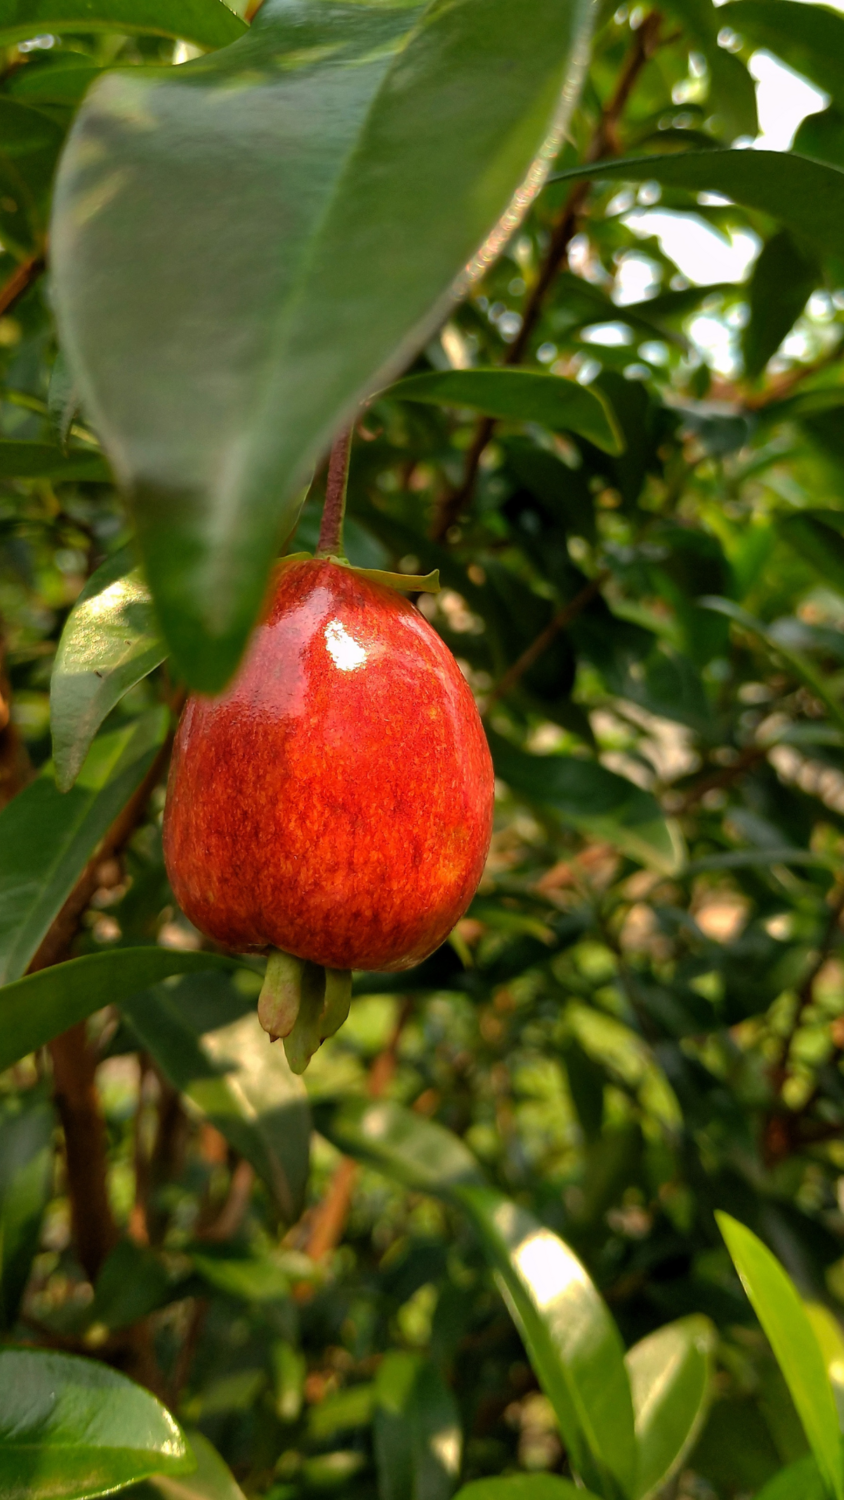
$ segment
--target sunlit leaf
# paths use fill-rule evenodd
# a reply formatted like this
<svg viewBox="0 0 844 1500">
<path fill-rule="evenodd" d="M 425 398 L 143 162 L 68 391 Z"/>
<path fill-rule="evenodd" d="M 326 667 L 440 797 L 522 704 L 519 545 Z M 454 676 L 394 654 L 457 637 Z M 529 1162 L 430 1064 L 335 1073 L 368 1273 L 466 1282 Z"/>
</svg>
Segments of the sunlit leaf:
<svg viewBox="0 0 844 1500">
<path fill-rule="evenodd" d="M 240 37 L 246 29 L 245 24 L 220 0 L 0 0 L 0 45 L 5 46 L 37 35 L 105 31 L 115 31 L 122 34 L 149 34 L 182 38 L 203 47 L 214 48 L 225 46 Z"/>
<path fill-rule="evenodd" d="M 462 1451 L 462 1434 L 459 1411 L 453 1395 L 434 1366 L 417 1355 L 402 1351 L 387 1353 L 378 1371 L 375 1393 L 374 1440 L 380 1500 L 448 1500 L 455 1488 L 460 1470 Z"/>
<path fill-rule="evenodd" d="M 638 1500 L 657 1494 L 681 1465 L 693 1446 L 702 1428 L 712 1395 L 713 1355 L 716 1339 L 714 1327 L 706 1317 L 692 1316 L 662 1327 L 638 1343 L 624 1356 L 632 1389 L 638 1457 L 636 1495 Z"/>
</svg>

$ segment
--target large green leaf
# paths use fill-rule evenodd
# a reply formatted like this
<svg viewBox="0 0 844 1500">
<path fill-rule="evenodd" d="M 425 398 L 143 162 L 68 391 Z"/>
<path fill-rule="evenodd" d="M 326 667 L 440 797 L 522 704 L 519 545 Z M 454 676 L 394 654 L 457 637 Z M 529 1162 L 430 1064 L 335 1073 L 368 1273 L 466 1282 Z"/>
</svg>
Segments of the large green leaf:
<svg viewBox="0 0 844 1500">
<path fill-rule="evenodd" d="M 60 639 L 51 680 L 51 720 L 56 782 L 63 793 L 73 786 L 98 727 L 123 695 L 162 661 L 166 654 L 152 609 L 149 593 L 138 570 L 132 570 L 129 551 L 122 551 L 99 568 L 85 586 L 69 616 Z"/>
<path fill-rule="evenodd" d="M 105 1494 L 156 1473 L 181 1474 L 197 1464 L 176 1422 L 152 1395 L 112 1369 L 85 1359 L 28 1350 L 0 1351 L 0 1490 L 5 1500 L 75 1500 Z"/>
<path fill-rule="evenodd" d="M 154 1475 L 144 1487 L 155 1500 L 162 1496 L 164 1500 L 245 1500 L 243 1493 L 227 1465 L 213 1446 L 203 1434 L 197 1431 L 189 1431 L 187 1435 L 191 1451 L 196 1461 L 196 1469 L 191 1473 L 179 1476 L 162 1474 Z"/>
<path fill-rule="evenodd" d="M 840 254 L 844 231 L 844 170 L 789 152 L 726 150 L 622 158 L 555 174 L 554 181 L 594 178 L 658 182 L 663 185 L 698 192 L 714 192 L 725 195 L 741 205 L 767 213 L 804 238 L 833 255 Z"/>
<path fill-rule="evenodd" d="M 58 174 L 51 241 L 56 302 L 62 339 L 84 403 L 134 504 L 147 575 L 166 637 L 187 680 L 205 692 L 218 690 L 233 671 L 260 605 L 274 550 L 295 522 L 298 491 L 311 468 L 363 397 L 399 370 L 501 245 L 538 190 L 577 96 L 590 20 L 589 0 L 461 0 L 305 4 L 303 0 L 265 0 L 248 35 L 223 52 L 150 79 L 124 72 L 100 80 L 77 116 Z"/>
<path fill-rule="evenodd" d="M 466 408 L 496 418 L 521 422 L 535 422 L 554 430 L 575 432 L 608 453 L 617 454 L 623 449 L 623 438 L 608 402 L 595 391 L 570 380 L 545 373 L 494 368 L 426 373 L 406 378 L 392 387 L 388 393 L 392 397 L 425 403 Z"/>
<path fill-rule="evenodd" d="M 114 949 L 72 960 L 40 971 L 0 988 L 0 1072 L 39 1048 L 53 1038 L 108 1004 L 115 1003 L 172 975 L 221 967 L 232 967 L 233 960 L 221 954 L 182 952 L 149 946 L 141 948 Z"/>
<path fill-rule="evenodd" d="M 39 1088 L 8 1098 L 0 1110 L 0 1328 L 11 1329 L 16 1321 L 21 1300 L 39 1243 L 42 1216 L 52 1193 L 54 1112 L 51 1104 Z"/>
<path fill-rule="evenodd" d="M 505 1477 L 493 1477 L 472 1481 L 460 1488 L 455 1500 L 595 1500 L 594 1495 L 568 1480 L 552 1474 L 538 1473 L 534 1474 L 516 1474 Z"/>
<path fill-rule="evenodd" d="M 0 983 L 7 983 L 23 975 L 45 935 L 115 818 L 146 776 L 165 737 L 168 719 L 166 710 L 155 710 L 121 729 L 100 737 L 91 748 L 75 788 L 64 796 L 58 789 L 51 766 L 0 811 Z"/>
<path fill-rule="evenodd" d="M 524 1210 L 491 1189 L 462 1186 L 456 1194 L 475 1226 L 543 1389 L 553 1405 L 572 1464 L 587 1485 L 609 1498 L 635 1494 L 637 1457 L 632 1398 L 619 1332 L 606 1306 L 581 1262 L 559 1237 Z"/>
<path fill-rule="evenodd" d="M 816 258 L 805 251 L 787 230 L 781 230 L 766 243 L 754 267 L 749 288 L 750 320 L 743 331 L 742 342 L 746 372 L 750 377 L 759 376 L 802 312 L 811 293 L 821 278 L 821 269 Z M 776 3 L 790 4 L 790 0 L 776 0 Z"/>
<path fill-rule="evenodd" d="M 667 873 L 675 873 L 683 861 L 683 847 L 679 832 L 666 819 L 653 795 L 592 760 L 562 755 L 530 755 L 514 746 L 493 731 L 487 731 L 496 772 L 516 793 L 555 810 L 569 823 L 596 838 L 607 840 L 633 859 Z"/>
<path fill-rule="evenodd" d="M 76 449 L 66 454 L 63 449 L 35 441 L 7 439 L 0 441 L 0 480 L 44 478 L 56 481 L 94 481 L 107 482 L 110 478 L 110 471 L 105 461 L 96 451 Z"/>
<path fill-rule="evenodd" d="M 462 1433 L 458 1408 L 453 1395 L 434 1366 L 417 1355 L 402 1351 L 394 1351 L 387 1354 L 379 1368 L 375 1391 L 374 1442 L 380 1500 L 449 1500 L 456 1486 L 462 1455 Z"/>
<path fill-rule="evenodd" d="M 719 23 L 731 27 L 753 45 L 771 49 L 791 67 L 817 84 L 839 102 L 844 104 L 844 17 L 826 5 L 807 4 L 800 0 L 733 0 L 717 10 Z"/>
<path fill-rule="evenodd" d="M 250 1161 L 269 1188 L 285 1221 L 292 1224 L 301 1214 L 308 1172 L 310 1117 L 304 1084 L 290 1072 L 283 1048 L 271 1044 L 253 1008 L 232 1018 L 232 1012 L 243 1011 L 243 1001 L 227 1008 L 224 996 L 210 1029 L 203 1013 L 203 982 L 194 980 L 173 987 L 163 986 L 121 998 L 121 1009 L 139 1038 L 174 1086 Z"/>
<path fill-rule="evenodd" d="M 706 1317 L 694 1315 L 665 1326 L 639 1342 L 624 1356 L 632 1389 L 638 1457 L 636 1495 L 638 1500 L 657 1494 L 681 1465 L 700 1433 L 712 1396 L 713 1355 L 716 1339 L 714 1327 Z"/>
<path fill-rule="evenodd" d="M 844 1468 L 836 1404 L 822 1351 L 805 1308 L 791 1280 L 774 1256 L 752 1231 L 725 1213 L 717 1213 L 718 1223 L 743 1285 L 771 1345 L 789 1388 L 819 1469 L 831 1493 L 839 1500 L 844 1496 Z"/>
<path fill-rule="evenodd" d="M 245 33 L 246 25 L 220 0 L 0 0 L 0 47 L 41 34 L 61 34 L 72 32 L 114 31 L 125 34 L 154 34 L 184 39 L 206 48 L 224 47 Z"/>
</svg>

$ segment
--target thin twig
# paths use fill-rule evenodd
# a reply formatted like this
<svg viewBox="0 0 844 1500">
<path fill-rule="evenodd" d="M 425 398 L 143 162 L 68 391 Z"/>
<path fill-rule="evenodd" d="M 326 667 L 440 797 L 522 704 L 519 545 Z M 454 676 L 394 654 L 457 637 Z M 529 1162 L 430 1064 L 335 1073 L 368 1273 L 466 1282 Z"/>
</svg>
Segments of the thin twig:
<svg viewBox="0 0 844 1500">
<path fill-rule="evenodd" d="M 519 334 L 507 352 L 504 362 L 508 367 L 521 363 L 542 314 L 547 296 L 561 269 L 578 226 L 590 188 L 588 181 L 580 181 L 573 186 L 552 230 L 550 245 L 525 307 Z M 660 13 L 654 10 L 645 19 L 637 32 L 611 98 L 604 107 L 598 124 L 585 154 L 584 166 L 619 153 L 618 125 L 638 77 L 659 43 Z M 441 502 L 432 533 L 434 540 L 444 540 L 472 495 L 483 454 L 496 428 L 495 419 L 485 418 L 480 421 L 466 457 L 462 480 L 456 489 L 446 493 Z"/>
<path fill-rule="evenodd" d="M 331 449 L 326 485 L 325 501 L 316 556 L 342 556 L 342 539 L 352 435 L 351 428 L 337 439 Z"/>
<path fill-rule="evenodd" d="M 7 314 L 14 305 L 45 270 L 45 259 L 42 254 L 32 256 L 20 263 L 0 289 L 0 316 Z"/>
<path fill-rule="evenodd" d="M 569 626 L 598 594 L 610 575 L 609 570 L 604 570 L 586 584 L 573 600 L 559 610 L 545 628 L 502 677 L 489 695 L 484 708 L 484 714 L 514 687 L 548 648 L 559 633 Z"/>
</svg>

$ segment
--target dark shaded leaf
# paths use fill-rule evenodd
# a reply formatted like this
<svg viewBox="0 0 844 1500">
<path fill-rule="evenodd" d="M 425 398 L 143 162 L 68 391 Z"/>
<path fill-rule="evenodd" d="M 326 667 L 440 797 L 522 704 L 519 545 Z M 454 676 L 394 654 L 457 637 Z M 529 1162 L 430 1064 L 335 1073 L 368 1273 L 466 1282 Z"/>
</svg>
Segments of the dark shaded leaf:
<svg viewBox="0 0 844 1500">
<path fill-rule="evenodd" d="M 55 1118 L 52 1106 L 40 1089 L 33 1089 L 15 1098 L 6 1099 L 0 1112 L 0 1327 L 10 1329 L 14 1326 L 33 1260 L 38 1249 L 42 1217 L 52 1192 L 53 1141 Z"/>
<path fill-rule="evenodd" d="M 509 369 L 481 369 L 425 373 L 405 378 L 386 393 L 395 398 L 470 409 L 498 419 L 538 423 L 555 431 L 569 431 L 585 437 L 606 452 L 617 454 L 623 449 L 623 439 L 609 403 L 596 390 L 550 374 Z"/>
<path fill-rule="evenodd" d="M 87 481 L 110 482 L 110 471 L 102 456 L 91 450 L 84 451 L 77 449 L 66 453 L 60 448 L 33 441 L 5 439 L 0 442 L 0 480 L 44 478 L 56 481 Z"/>
<path fill-rule="evenodd" d="M 762 373 L 768 361 L 778 348 L 803 310 L 808 299 L 821 277 L 821 269 L 815 257 L 805 252 L 787 230 L 782 230 L 768 240 L 755 264 L 749 286 L 750 319 L 743 331 L 742 342 L 746 374 L 753 379 Z M 775 0 L 787 6 L 791 0 Z"/>
<path fill-rule="evenodd" d="M 459 1413 L 454 1397 L 433 1365 L 412 1353 L 395 1351 L 387 1354 L 379 1368 L 375 1391 L 374 1440 L 380 1500 L 449 1500 L 456 1486 L 461 1464 L 462 1436 Z"/>
<path fill-rule="evenodd" d="M 844 17 L 826 5 L 804 4 L 794 0 L 732 0 L 729 4 L 718 8 L 719 23 L 728 25 L 755 46 L 770 49 L 792 68 L 818 85 L 840 103 L 844 105 Z"/>
</svg>

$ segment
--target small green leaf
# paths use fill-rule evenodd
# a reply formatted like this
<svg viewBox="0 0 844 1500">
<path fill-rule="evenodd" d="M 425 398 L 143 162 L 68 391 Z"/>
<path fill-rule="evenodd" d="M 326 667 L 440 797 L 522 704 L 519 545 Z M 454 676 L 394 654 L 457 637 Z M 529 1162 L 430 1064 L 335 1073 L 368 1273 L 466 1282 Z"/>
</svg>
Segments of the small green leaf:
<svg viewBox="0 0 844 1500">
<path fill-rule="evenodd" d="M 754 266 L 749 287 L 750 319 L 743 331 L 742 344 L 746 374 L 753 379 L 760 375 L 802 312 L 809 297 L 821 279 L 822 271 L 817 258 L 803 249 L 788 230 L 781 230 L 766 242 Z"/>
<path fill-rule="evenodd" d="M 535 1474 L 516 1474 L 505 1477 L 492 1477 L 473 1481 L 462 1486 L 454 1500 L 597 1500 L 592 1493 L 566 1479 L 552 1474 L 539 1473 Z"/>
<path fill-rule="evenodd" d="M 150 595 L 138 570 L 132 570 L 130 553 L 126 548 L 105 563 L 92 575 L 70 612 L 59 643 L 51 680 L 51 721 L 57 786 L 65 793 L 77 778 L 95 734 L 107 715 L 131 687 L 148 675 L 166 656 L 153 611 Z"/>
<path fill-rule="evenodd" d="M 5 1099 L 0 1110 L 0 1328 L 8 1330 L 14 1327 L 34 1256 L 38 1249 L 42 1217 L 52 1194 L 53 1162 L 53 1136 L 56 1122 L 53 1107 L 39 1088 Z"/>
<path fill-rule="evenodd" d="M 716 1218 L 745 1290 L 773 1350 L 789 1388 L 819 1469 L 836 1500 L 844 1500 L 844 1471 L 837 1410 L 823 1355 L 806 1310 L 790 1278 L 770 1251 L 749 1229 L 725 1213 L 718 1212 Z"/>
<path fill-rule="evenodd" d="M 437 593 L 440 589 L 440 576 L 438 568 L 424 576 L 396 573 L 375 569 L 354 567 L 350 570 L 367 579 L 404 592 L 414 592 Z"/>
<path fill-rule="evenodd" d="M 0 0 L 0 46 L 7 46 L 40 34 L 56 34 L 107 31 L 129 34 L 161 35 L 186 40 L 205 48 L 224 47 L 243 35 L 248 27 L 220 0 Z"/>
<path fill-rule="evenodd" d="M 0 988 L 0 1072 L 9 1067 L 69 1028 L 110 1003 L 115 1003 L 170 976 L 220 967 L 230 968 L 235 961 L 221 954 L 183 952 L 151 947 L 114 949 L 72 960 L 40 971 Z"/>
<path fill-rule="evenodd" d="M 181 1474 L 195 1467 L 196 1461 L 176 1421 L 152 1395 L 112 1369 L 88 1360 L 53 1353 L 8 1349 L 0 1353 L 0 1490 L 5 1500 L 77 1500 L 109 1493 L 156 1473 Z"/>
<path fill-rule="evenodd" d="M 54 439 L 64 454 L 67 450 L 67 443 L 72 423 L 78 407 L 78 400 L 71 375 L 63 354 L 60 350 L 56 357 L 51 374 L 47 402 L 49 420 Z"/>
<path fill-rule="evenodd" d="M 104 1262 L 96 1281 L 94 1300 L 89 1309 L 89 1325 L 102 1324 L 113 1330 L 127 1328 L 168 1302 L 174 1281 L 163 1261 L 154 1251 L 131 1240 L 124 1240 L 117 1245 Z"/>
<path fill-rule="evenodd" d="M 795 648 L 786 632 L 778 633 L 776 621 L 774 626 L 767 626 L 733 601 L 715 596 L 703 596 L 696 601 L 702 607 L 725 615 L 751 634 L 755 636 L 784 662 L 794 674 L 826 707 L 830 718 L 840 729 L 844 729 L 844 709 L 827 687 L 823 674 L 816 669 L 803 650 Z"/>
<path fill-rule="evenodd" d="M 712 1396 L 713 1354 L 716 1340 L 715 1329 L 706 1317 L 693 1315 L 663 1327 L 639 1342 L 624 1356 L 632 1389 L 638 1457 L 636 1500 L 645 1500 L 659 1492 L 681 1465 L 693 1446 L 702 1428 Z"/>
<path fill-rule="evenodd" d="M 8 983 L 24 974 L 50 926 L 116 817 L 146 777 L 164 740 L 169 719 L 165 709 L 154 710 L 121 729 L 100 737 L 92 746 L 75 788 L 64 796 L 58 789 L 50 765 L 0 812 L 0 983 Z"/>
<path fill-rule="evenodd" d="M 491 730 L 487 731 L 497 775 L 516 793 L 558 812 L 567 822 L 599 839 L 604 839 L 640 863 L 666 873 L 676 873 L 684 861 L 681 834 L 663 815 L 658 802 L 651 794 L 592 760 L 562 755 L 531 755 L 519 749 Z"/>
<path fill-rule="evenodd" d="M 555 1410 L 571 1462 L 587 1486 L 608 1497 L 634 1495 L 637 1457 L 632 1398 L 619 1332 L 606 1306 L 580 1261 L 559 1237 L 524 1210 L 492 1190 L 461 1185 L 455 1194 L 473 1222 L 541 1384 Z"/>
<path fill-rule="evenodd" d="M 102 456 L 94 450 L 73 449 L 66 453 L 62 448 L 34 441 L 5 439 L 0 442 L 0 480 L 43 478 L 54 481 L 111 482 L 111 472 Z"/>
<path fill-rule="evenodd" d="M 374 1442 L 380 1500 L 449 1500 L 456 1486 L 462 1456 L 462 1433 L 459 1413 L 454 1397 L 434 1366 L 415 1354 L 395 1351 L 387 1354 L 379 1368 L 375 1391 Z"/>
<path fill-rule="evenodd" d="M 175 1087 L 251 1162 L 270 1190 L 285 1222 L 294 1223 L 301 1212 L 307 1180 L 310 1124 L 305 1086 L 291 1073 L 282 1048 L 271 1044 L 252 1009 L 234 1019 L 217 1017 L 214 1029 L 206 1029 L 201 1019 L 202 1003 L 201 984 L 172 987 L 161 985 L 142 994 L 136 991 L 121 997 L 120 1005 L 134 1032 Z"/>
<path fill-rule="evenodd" d="M 261 603 L 272 559 L 296 519 L 299 488 L 338 430 L 365 397 L 400 370 L 440 322 L 454 291 L 463 294 L 507 231 L 511 233 L 537 190 L 578 94 L 592 14 L 587 0 L 533 0 L 527 9 L 506 0 L 390 4 L 318 5 L 266 0 L 247 35 L 221 53 L 152 77 L 135 68 L 108 74 L 93 87 L 72 126 L 55 187 L 51 261 L 62 340 L 88 412 L 134 504 L 146 571 L 164 634 L 187 681 L 203 692 L 217 692 L 233 673 Z"/>
<path fill-rule="evenodd" d="M 503 420 L 538 423 L 554 431 L 572 432 L 585 438 L 607 453 L 618 454 L 624 449 L 623 437 L 609 403 L 593 388 L 587 388 L 576 381 L 541 372 L 493 368 L 426 373 L 403 379 L 384 393 L 393 398 L 468 409 Z"/>
<path fill-rule="evenodd" d="M 694 193 L 717 192 L 744 206 L 767 213 L 800 236 L 833 255 L 839 254 L 844 233 L 844 171 L 790 152 L 754 151 L 750 156 L 743 150 L 716 150 L 635 157 L 575 168 L 554 175 L 554 182 L 593 178 L 604 180 L 656 181 L 665 186 L 682 188 Z"/>
<path fill-rule="evenodd" d="M 819 575 L 838 592 L 844 595 L 844 537 L 826 521 L 824 512 L 796 511 L 787 515 L 778 517 L 776 523 L 781 536 L 816 569 Z"/>
<path fill-rule="evenodd" d="M 218 1255 L 193 1251 L 191 1257 L 195 1269 L 207 1284 L 227 1296 L 255 1305 L 268 1302 L 286 1301 L 290 1297 L 291 1279 L 289 1268 L 284 1265 L 284 1255 L 244 1256 Z"/>
</svg>

